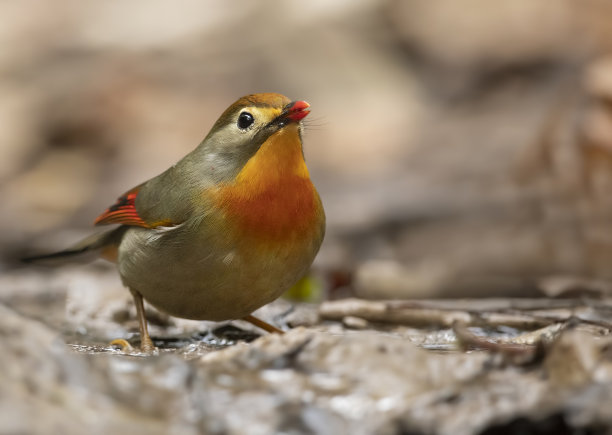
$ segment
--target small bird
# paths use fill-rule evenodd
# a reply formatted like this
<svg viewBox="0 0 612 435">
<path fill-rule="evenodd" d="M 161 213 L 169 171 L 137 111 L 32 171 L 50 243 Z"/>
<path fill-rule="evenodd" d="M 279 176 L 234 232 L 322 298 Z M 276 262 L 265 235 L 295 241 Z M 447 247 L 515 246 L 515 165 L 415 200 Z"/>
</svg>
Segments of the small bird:
<svg viewBox="0 0 612 435">
<path fill-rule="evenodd" d="M 138 316 L 142 351 L 151 353 L 155 348 L 147 330 L 143 299 L 163 312 L 179 318 L 216 321 L 244 319 L 269 332 L 282 332 L 273 326 L 251 315 L 253 311 L 277 298 L 299 280 L 309 269 L 322 242 L 325 230 L 325 215 L 319 195 L 310 179 L 302 148 L 302 120 L 310 113 L 307 101 L 293 101 L 277 93 L 260 93 L 242 97 L 225 110 L 206 137 L 195 149 L 166 171 L 128 191 L 95 220 L 95 225 L 119 224 L 117 228 L 88 238 L 64 251 L 27 259 L 34 260 L 73 256 L 94 252 L 105 259 L 116 262 L 122 282 L 131 291 Z"/>
</svg>

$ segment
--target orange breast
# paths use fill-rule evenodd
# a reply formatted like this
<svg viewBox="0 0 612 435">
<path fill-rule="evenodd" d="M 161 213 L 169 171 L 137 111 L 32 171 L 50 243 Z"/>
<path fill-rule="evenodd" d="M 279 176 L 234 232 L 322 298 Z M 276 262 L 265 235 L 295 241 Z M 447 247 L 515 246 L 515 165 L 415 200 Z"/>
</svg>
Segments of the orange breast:
<svg viewBox="0 0 612 435">
<path fill-rule="evenodd" d="M 255 195 L 246 195 L 233 189 L 225 191 L 223 195 L 223 206 L 228 217 L 235 222 L 236 227 L 245 237 L 254 238 L 269 242 L 283 241 L 297 237 L 308 237 L 318 220 L 318 198 L 310 180 L 306 179 L 292 179 L 278 185 L 272 185 Z"/>
<path fill-rule="evenodd" d="M 216 193 L 217 203 L 242 237 L 253 239 L 266 243 L 285 242 L 296 239 L 311 238 L 320 229 L 323 213 L 318 195 L 311 181 L 303 158 L 300 139 L 296 127 L 291 126 L 270 137 L 247 163 L 238 175 L 233 183 L 222 186 Z"/>
</svg>

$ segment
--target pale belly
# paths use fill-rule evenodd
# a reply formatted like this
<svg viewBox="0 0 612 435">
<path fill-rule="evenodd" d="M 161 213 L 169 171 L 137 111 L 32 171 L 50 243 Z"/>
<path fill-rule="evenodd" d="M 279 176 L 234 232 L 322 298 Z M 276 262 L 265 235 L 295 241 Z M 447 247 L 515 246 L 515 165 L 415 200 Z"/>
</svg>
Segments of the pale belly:
<svg viewBox="0 0 612 435">
<path fill-rule="evenodd" d="M 167 230 L 154 230 L 134 227 L 127 231 L 119 247 L 118 268 L 125 285 L 141 293 L 144 299 L 160 310 L 177 317 L 192 319 L 217 321 L 241 318 L 277 298 L 307 272 L 320 246 L 323 236 L 323 221 L 310 236 L 273 244 L 262 249 L 218 233 L 208 234 L 186 230 L 185 226 Z"/>
</svg>

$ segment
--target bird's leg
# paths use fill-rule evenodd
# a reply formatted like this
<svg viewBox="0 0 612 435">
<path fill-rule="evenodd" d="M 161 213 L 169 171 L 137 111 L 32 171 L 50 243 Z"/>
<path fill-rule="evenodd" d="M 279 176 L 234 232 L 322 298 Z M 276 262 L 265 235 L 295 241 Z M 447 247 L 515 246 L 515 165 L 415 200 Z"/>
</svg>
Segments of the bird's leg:
<svg viewBox="0 0 612 435">
<path fill-rule="evenodd" d="M 284 334 L 284 331 L 252 315 L 248 315 L 242 319 L 252 324 L 257 327 L 262 329 L 270 333 Z"/>
<path fill-rule="evenodd" d="M 141 351 L 149 353 L 155 350 L 155 347 L 150 337 L 148 332 L 147 321 L 145 315 L 143 300 L 142 295 L 137 291 L 130 288 L 130 291 L 133 297 L 136 308 L 137 315 L 139 323 L 139 327 L 141 339 Z"/>
</svg>

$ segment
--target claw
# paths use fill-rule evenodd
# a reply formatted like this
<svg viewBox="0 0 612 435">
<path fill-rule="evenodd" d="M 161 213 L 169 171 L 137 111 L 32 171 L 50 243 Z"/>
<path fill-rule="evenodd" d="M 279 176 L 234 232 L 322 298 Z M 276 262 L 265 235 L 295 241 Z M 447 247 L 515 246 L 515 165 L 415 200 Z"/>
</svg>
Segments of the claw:
<svg viewBox="0 0 612 435">
<path fill-rule="evenodd" d="M 112 346 L 116 346 L 120 347 L 123 352 L 130 352 L 134 350 L 133 348 L 127 340 L 119 338 L 120 339 L 114 339 L 108 344 Z"/>
</svg>

